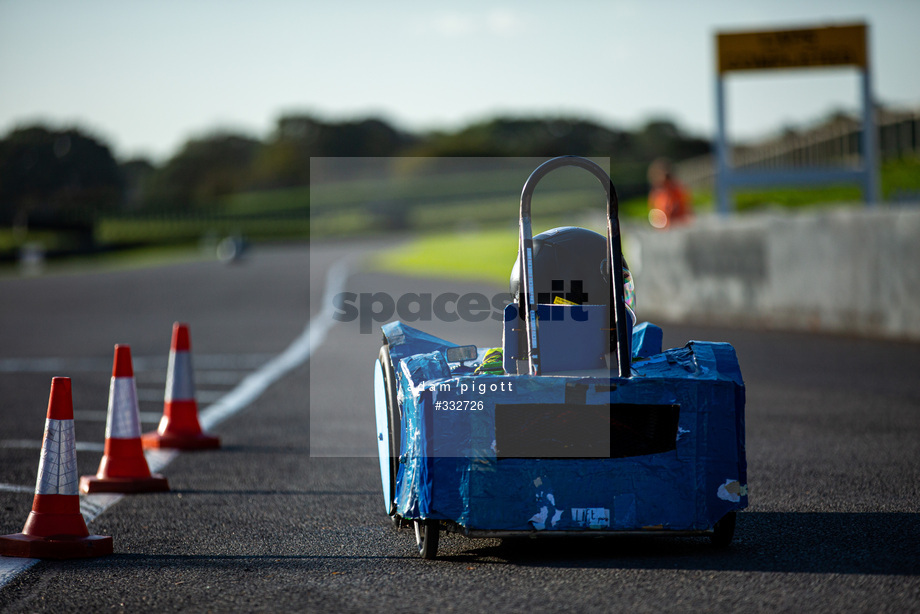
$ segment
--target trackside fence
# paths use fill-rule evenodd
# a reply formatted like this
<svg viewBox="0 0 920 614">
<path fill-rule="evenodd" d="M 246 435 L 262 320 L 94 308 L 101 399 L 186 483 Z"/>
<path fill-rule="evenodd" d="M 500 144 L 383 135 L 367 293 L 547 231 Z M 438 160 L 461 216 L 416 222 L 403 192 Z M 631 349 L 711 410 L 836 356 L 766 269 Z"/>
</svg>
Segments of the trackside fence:
<svg viewBox="0 0 920 614">
<path fill-rule="evenodd" d="M 834 120 L 816 128 L 798 133 L 788 133 L 781 137 L 753 145 L 736 145 L 730 153 L 730 164 L 736 168 L 751 169 L 802 168 L 828 166 L 856 167 L 860 158 L 861 126 L 855 118 L 839 117 Z M 877 124 L 880 161 L 920 155 L 920 108 L 911 110 L 895 111 L 880 111 Z M 714 188 L 715 174 L 715 159 L 713 155 L 705 155 L 683 161 L 675 165 L 678 177 L 693 190 L 710 190 Z"/>
</svg>

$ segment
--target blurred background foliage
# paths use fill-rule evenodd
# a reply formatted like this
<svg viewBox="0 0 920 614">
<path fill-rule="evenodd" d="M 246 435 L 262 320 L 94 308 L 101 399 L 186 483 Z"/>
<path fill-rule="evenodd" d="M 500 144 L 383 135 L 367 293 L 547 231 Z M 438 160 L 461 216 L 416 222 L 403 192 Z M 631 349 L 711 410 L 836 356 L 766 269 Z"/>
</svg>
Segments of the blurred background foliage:
<svg viewBox="0 0 920 614">
<path fill-rule="evenodd" d="M 78 251 L 165 241 L 181 242 L 200 238 L 204 228 L 215 233 L 243 232 L 255 236 L 305 236 L 309 231 L 310 158 L 449 157 L 548 157 L 565 154 L 610 157 L 621 197 L 645 192 L 645 168 L 652 158 L 663 155 L 677 160 L 710 151 L 706 140 L 686 135 L 669 120 L 653 120 L 637 131 L 616 130 L 587 120 L 567 118 L 497 118 L 463 127 L 454 132 L 408 133 L 377 117 L 335 122 L 300 113 L 281 116 L 272 132 L 263 140 L 229 131 L 216 131 L 189 139 L 174 155 L 159 163 L 146 159 L 117 160 L 106 143 L 77 126 L 60 129 L 39 125 L 17 128 L 0 139 L 0 255 L 9 259 L 21 244 L 38 239 L 51 251 Z M 404 212 L 399 219 L 386 219 L 384 228 L 399 229 L 411 225 Z M 362 225 L 341 220 L 328 230 L 359 231 Z M 394 204 L 375 205 L 393 210 Z"/>
<path fill-rule="evenodd" d="M 162 163 L 146 159 L 117 160 L 108 144 L 79 127 L 55 128 L 39 125 L 17 128 L 0 139 L 0 260 L 13 260 L 25 245 L 38 242 L 49 255 L 93 252 L 166 243 L 192 243 L 209 236 L 244 235 L 252 239 L 351 234 L 392 230 L 447 229 L 462 219 L 469 224 L 491 225 L 502 220 L 516 221 L 516 201 L 525 176 L 519 168 L 503 175 L 494 168 L 496 158 L 545 158 L 567 154 L 607 158 L 625 216 L 644 217 L 648 164 L 660 156 L 679 162 L 711 153 L 711 141 L 686 133 L 666 117 L 653 119 L 634 131 L 610 127 L 586 119 L 566 117 L 496 117 L 453 130 L 410 134 L 377 117 L 333 122 L 306 114 L 289 114 L 278 119 L 273 130 L 262 140 L 230 131 L 216 131 L 193 137 Z M 323 199 L 311 210 L 311 158 L 350 158 L 353 171 L 364 158 L 368 174 L 324 178 Z M 582 207 L 597 206 L 579 185 L 562 185 L 543 207 L 548 215 L 565 216 Z M 453 176 L 430 174 L 444 158 L 492 158 L 492 167 Z M 373 177 L 380 158 L 398 159 L 401 175 L 420 175 L 412 187 L 383 185 L 394 177 Z M 752 208 L 765 201 L 792 207 L 802 202 L 795 191 L 739 199 L 739 209 Z M 917 161 L 907 160 L 883 171 L 883 187 L 887 176 L 920 184 Z M 827 193 L 833 198 L 860 198 L 845 190 Z M 704 209 L 710 194 L 694 193 L 695 202 Z M 920 190 L 920 185 L 897 185 L 886 190 Z M 807 194 L 807 200 L 821 201 L 821 194 Z"/>
</svg>

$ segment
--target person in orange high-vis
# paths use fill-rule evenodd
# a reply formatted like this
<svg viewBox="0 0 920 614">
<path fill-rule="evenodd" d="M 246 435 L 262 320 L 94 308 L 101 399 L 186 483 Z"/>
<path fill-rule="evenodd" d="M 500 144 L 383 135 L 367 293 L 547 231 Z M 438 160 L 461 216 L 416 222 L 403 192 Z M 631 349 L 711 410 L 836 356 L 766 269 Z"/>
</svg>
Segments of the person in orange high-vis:
<svg viewBox="0 0 920 614">
<path fill-rule="evenodd" d="M 648 216 L 650 224 L 654 227 L 660 229 L 666 229 L 677 223 L 689 222 L 692 217 L 692 209 L 690 196 L 687 190 L 674 178 L 670 162 L 664 159 L 657 159 L 649 167 L 648 176 L 651 187 L 648 199 L 649 212 Z"/>
</svg>

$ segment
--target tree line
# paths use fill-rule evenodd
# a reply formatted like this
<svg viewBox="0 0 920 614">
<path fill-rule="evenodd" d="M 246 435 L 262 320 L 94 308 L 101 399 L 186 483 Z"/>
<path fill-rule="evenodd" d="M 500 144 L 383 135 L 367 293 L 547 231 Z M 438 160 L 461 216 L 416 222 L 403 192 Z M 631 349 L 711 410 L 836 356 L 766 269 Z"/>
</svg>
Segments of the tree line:
<svg viewBox="0 0 920 614">
<path fill-rule="evenodd" d="M 151 213 L 214 209 L 225 195 L 247 191 L 270 190 L 309 185 L 310 157 L 467 156 L 495 156 L 548 157 L 566 154 L 609 157 L 621 197 L 645 190 L 645 170 L 652 159 L 663 155 L 675 161 L 710 152 L 710 141 L 684 134 L 673 122 L 663 119 L 651 121 L 634 131 L 611 128 L 589 120 L 560 117 L 546 118 L 496 118 L 469 125 L 452 132 L 438 131 L 420 134 L 403 131 L 378 118 L 334 122 L 307 115 L 282 116 L 264 141 L 224 130 L 188 140 L 175 154 L 159 165 L 145 159 L 117 160 L 106 143 L 81 128 L 54 129 L 43 124 L 14 129 L 0 140 L 0 226 L 90 228 L 97 216 L 115 212 Z"/>
</svg>

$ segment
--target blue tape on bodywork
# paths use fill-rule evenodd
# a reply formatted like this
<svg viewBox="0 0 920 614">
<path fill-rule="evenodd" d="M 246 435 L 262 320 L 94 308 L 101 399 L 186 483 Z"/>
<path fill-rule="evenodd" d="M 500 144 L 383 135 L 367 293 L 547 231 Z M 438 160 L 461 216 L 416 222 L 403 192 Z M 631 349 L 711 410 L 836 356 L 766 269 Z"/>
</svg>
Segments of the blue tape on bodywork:
<svg viewBox="0 0 920 614">
<path fill-rule="evenodd" d="M 633 364 L 633 377 L 484 376 L 452 375 L 441 352 L 451 344 L 397 323 L 384 327 L 392 356 L 402 356 L 397 370 L 403 419 L 403 447 L 396 496 L 398 513 L 406 518 L 435 518 L 452 521 L 471 529 L 536 531 L 657 528 L 679 530 L 710 529 L 725 513 L 747 507 L 746 461 L 744 447 L 744 386 L 734 349 L 728 344 L 697 342 L 663 352 Z M 665 452 L 620 458 L 502 458 L 496 438 L 496 409 L 514 405 L 548 406 L 553 404 L 579 412 L 578 407 L 679 407 L 673 446 Z"/>
<path fill-rule="evenodd" d="M 662 329 L 656 325 L 647 322 L 643 322 L 634 327 L 632 335 L 632 355 L 633 359 L 640 358 L 647 358 L 662 352 L 663 333 Z"/>
</svg>

